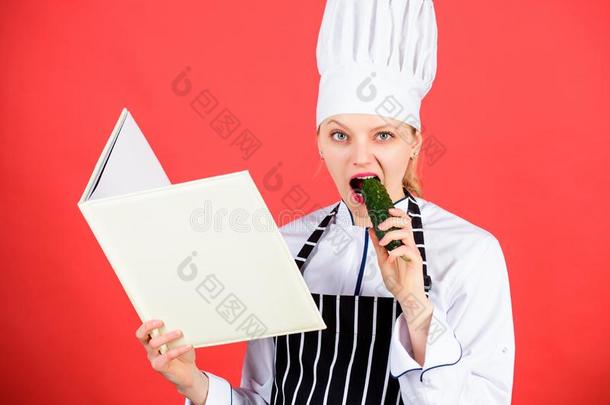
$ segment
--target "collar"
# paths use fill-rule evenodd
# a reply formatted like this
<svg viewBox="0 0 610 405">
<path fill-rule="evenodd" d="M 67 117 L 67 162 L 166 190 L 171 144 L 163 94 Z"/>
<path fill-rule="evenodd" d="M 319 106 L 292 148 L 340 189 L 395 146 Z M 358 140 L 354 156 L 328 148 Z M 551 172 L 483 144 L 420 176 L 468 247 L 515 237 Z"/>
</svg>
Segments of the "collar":
<svg viewBox="0 0 610 405">
<path fill-rule="evenodd" d="M 348 206 L 342 198 L 336 215 L 336 223 L 345 226 L 353 226 L 359 228 L 363 227 L 356 226 L 354 220 L 353 215 L 351 211 Z M 414 198 L 406 189 L 404 189 L 405 196 L 397 200 L 393 201 L 394 206 L 407 212 L 408 208 L 408 202 L 410 197 L 414 203 L 416 202 Z"/>
</svg>

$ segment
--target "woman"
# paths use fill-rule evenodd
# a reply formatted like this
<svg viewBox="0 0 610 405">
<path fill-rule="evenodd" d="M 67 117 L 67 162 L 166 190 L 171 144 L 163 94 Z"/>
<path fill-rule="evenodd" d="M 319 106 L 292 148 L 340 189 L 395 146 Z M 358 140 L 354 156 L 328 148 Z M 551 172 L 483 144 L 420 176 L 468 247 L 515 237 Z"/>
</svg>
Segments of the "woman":
<svg viewBox="0 0 610 405">
<path fill-rule="evenodd" d="M 416 169 L 423 141 L 419 111 L 421 101 L 430 88 L 436 71 L 436 28 L 433 4 L 428 0 L 379 1 L 329 0 L 325 8 L 317 49 L 318 66 L 321 76 L 317 110 L 317 146 L 342 200 L 311 213 L 280 228 L 328 328 L 324 330 L 248 341 L 240 388 L 233 388 L 224 378 L 197 369 L 194 349 L 184 345 L 161 356 L 158 347 L 179 337 L 179 330 L 150 339 L 151 330 L 160 326 L 162 321 L 148 321 L 135 332 L 147 351 L 152 367 L 173 383 L 189 404 L 413 404 L 510 404 L 514 361 L 514 336 L 507 269 L 499 242 L 491 233 L 422 198 Z M 376 176 L 384 184 L 395 206 L 379 228 L 390 231 L 378 241 L 359 189 L 359 177 Z M 401 240 L 403 245 L 389 252 L 384 246 L 392 240 Z"/>
</svg>

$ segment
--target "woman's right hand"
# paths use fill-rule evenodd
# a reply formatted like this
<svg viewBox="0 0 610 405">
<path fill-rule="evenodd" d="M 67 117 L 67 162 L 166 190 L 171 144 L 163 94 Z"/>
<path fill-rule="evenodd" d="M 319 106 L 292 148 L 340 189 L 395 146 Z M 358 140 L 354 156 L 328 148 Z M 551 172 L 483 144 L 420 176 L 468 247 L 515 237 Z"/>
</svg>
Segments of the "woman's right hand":
<svg viewBox="0 0 610 405">
<path fill-rule="evenodd" d="M 195 360 L 195 349 L 190 345 L 183 345 L 167 351 L 165 354 L 160 354 L 159 350 L 162 345 L 182 337 L 182 332 L 178 330 L 171 331 L 152 338 L 151 334 L 152 330 L 163 326 L 163 321 L 159 320 L 150 320 L 141 324 L 136 331 L 136 336 L 145 349 L 149 360 L 153 369 L 161 374 L 168 380 L 174 384 L 179 393 L 186 396 L 195 404 L 205 404 L 208 388 L 208 377 L 197 368 Z"/>
</svg>

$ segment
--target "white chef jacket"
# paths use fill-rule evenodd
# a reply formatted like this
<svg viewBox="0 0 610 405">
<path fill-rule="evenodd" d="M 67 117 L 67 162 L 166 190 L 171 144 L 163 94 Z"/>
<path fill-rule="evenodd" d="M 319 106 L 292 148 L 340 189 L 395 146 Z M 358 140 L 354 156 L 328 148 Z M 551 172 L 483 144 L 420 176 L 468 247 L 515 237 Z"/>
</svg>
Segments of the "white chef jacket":
<svg viewBox="0 0 610 405">
<path fill-rule="evenodd" d="M 426 255 L 427 272 L 433 281 L 428 300 L 434 305 L 423 368 L 414 360 L 406 320 L 402 314 L 396 319 L 390 345 L 390 373 L 399 380 L 402 399 L 405 404 L 510 404 L 512 392 L 515 346 L 509 282 L 503 251 L 497 239 L 489 232 L 422 198 L 415 197 L 421 213 Z M 355 225 L 352 214 L 342 199 L 335 220 L 331 222 L 303 269 L 305 282 L 312 293 L 354 295 L 359 272 L 364 270 L 360 295 L 391 297 L 391 293 L 385 288 L 372 243 L 368 243 L 365 251 L 366 228 Z M 244 360 L 240 387 L 232 387 L 226 379 L 205 370 L 210 382 L 206 405 L 269 404 L 274 376 L 274 346 L 272 337 L 248 341 Z M 294 258 L 313 230 L 337 203 L 334 203 L 282 226 L 280 230 Z M 404 198 L 394 203 L 396 207 L 407 212 L 408 200 Z M 192 405 L 187 398 L 184 404 Z"/>
</svg>

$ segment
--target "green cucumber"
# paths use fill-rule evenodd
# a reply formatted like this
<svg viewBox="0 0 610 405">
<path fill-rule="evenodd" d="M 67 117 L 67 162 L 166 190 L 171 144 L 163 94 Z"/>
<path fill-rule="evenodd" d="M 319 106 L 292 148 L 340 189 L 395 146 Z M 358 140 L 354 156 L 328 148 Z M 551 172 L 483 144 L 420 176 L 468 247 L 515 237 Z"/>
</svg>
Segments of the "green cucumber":
<svg viewBox="0 0 610 405">
<path fill-rule="evenodd" d="M 367 178 L 363 180 L 361 191 L 367 211 L 373 225 L 375 234 L 380 241 L 387 232 L 400 228 L 392 227 L 384 231 L 377 227 L 388 218 L 392 216 L 389 212 L 389 208 L 395 208 L 393 203 L 383 184 L 376 178 Z M 393 240 L 384 246 L 390 251 L 404 244 L 399 240 Z"/>
</svg>

